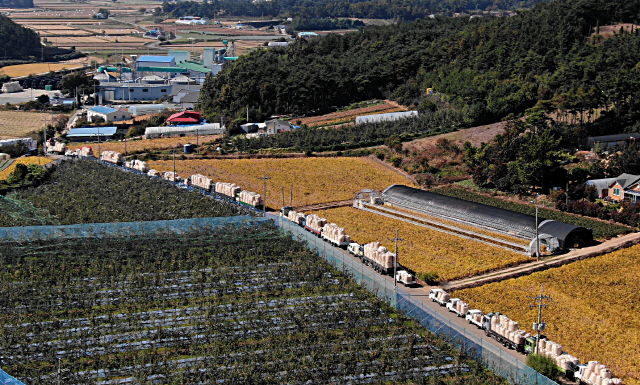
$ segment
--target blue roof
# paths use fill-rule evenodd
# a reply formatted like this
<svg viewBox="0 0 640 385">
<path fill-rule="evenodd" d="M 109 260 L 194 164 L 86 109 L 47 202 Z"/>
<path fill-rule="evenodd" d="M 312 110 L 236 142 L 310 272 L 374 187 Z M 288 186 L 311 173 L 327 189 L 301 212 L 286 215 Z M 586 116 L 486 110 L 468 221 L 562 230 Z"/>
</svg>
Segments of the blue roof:
<svg viewBox="0 0 640 385">
<path fill-rule="evenodd" d="M 73 128 L 69 130 L 67 137 L 77 137 L 96 136 L 100 135 L 101 136 L 111 136 L 115 134 L 117 130 L 117 127 L 85 127 L 81 128 Z"/>
<path fill-rule="evenodd" d="M 145 55 L 141 55 L 137 60 L 137 62 L 155 62 L 170 63 L 176 58 L 173 56 L 161 56 Z"/>
<path fill-rule="evenodd" d="M 89 110 L 95 112 L 103 114 L 107 114 L 118 111 L 118 110 L 109 107 L 103 106 L 94 106 L 96 107 L 89 108 Z"/>
</svg>

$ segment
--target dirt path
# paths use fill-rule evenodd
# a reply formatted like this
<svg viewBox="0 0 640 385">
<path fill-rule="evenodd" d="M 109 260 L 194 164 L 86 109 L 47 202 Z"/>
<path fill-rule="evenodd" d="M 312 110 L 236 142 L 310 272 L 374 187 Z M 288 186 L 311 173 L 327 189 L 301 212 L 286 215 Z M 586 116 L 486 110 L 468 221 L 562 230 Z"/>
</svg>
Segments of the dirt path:
<svg viewBox="0 0 640 385">
<path fill-rule="evenodd" d="M 502 269 L 468 278 L 449 282 L 441 286 L 448 290 L 453 290 L 481 286 L 490 283 L 518 277 L 530 274 L 537 271 L 541 271 L 557 267 L 581 260 L 595 257 L 610 253 L 614 251 L 630 247 L 640 243 L 640 233 L 637 232 L 614 238 L 595 246 L 573 250 L 565 254 L 550 257 L 546 257 L 541 260 L 528 263 L 513 267 Z"/>
</svg>

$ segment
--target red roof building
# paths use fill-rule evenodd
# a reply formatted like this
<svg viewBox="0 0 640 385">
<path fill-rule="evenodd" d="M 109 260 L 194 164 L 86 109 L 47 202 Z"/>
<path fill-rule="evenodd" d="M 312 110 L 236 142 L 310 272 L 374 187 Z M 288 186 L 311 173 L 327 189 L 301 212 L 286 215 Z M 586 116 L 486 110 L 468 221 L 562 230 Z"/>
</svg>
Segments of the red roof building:
<svg viewBox="0 0 640 385">
<path fill-rule="evenodd" d="M 201 120 L 201 115 L 199 112 L 191 111 L 184 111 L 172 115 L 167 119 L 167 123 L 174 125 L 197 124 L 199 124 Z"/>
</svg>

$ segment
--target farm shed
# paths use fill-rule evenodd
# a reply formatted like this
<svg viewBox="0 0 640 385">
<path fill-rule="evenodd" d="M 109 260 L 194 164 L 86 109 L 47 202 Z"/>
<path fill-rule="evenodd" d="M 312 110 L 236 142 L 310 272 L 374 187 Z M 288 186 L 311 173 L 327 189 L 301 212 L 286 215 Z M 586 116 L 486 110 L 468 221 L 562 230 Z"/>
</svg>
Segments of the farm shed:
<svg viewBox="0 0 640 385">
<path fill-rule="evenodd" d="M 383 196 L 385 203 L 390 203 L 397 206 L 458 222 L 467 224 L 499 233 L 506 234 L 528 240 L 535 239 L 536 231 L 536 220 L 535 216 L 520 213 L 483 204 L 421 190 L 403 185 L 392 185 L 383 191 Z M 560 246 L 581 247 L 593 242 L 592 230 L 577 226 L 538 217 L 538 235 L 547 234 L 557 239 Z"/>
<path fill-rule="evenodd" d="M 416 117 L 419 115 L 418 111 L 405 111 L 403 112 L 396 112 L 390 113 L 376 114 L 361 116 L 356 116 L 356 124 L 371 123 L 376 123 L 386 121 L 394 121 L 407 118 Z"/>
<path fill-rule="evenodd" d="M 10 160 L 11 158 L 12 157 L 8 154 L 4 153 L 0 153 L 0 161 Z"/>
<path fill-rule="evenodd" d="M 80 128 L 72 128 L 66 136 L 67 139 L 71 141 L 98 141 L 98 139 L 103 140 L 114 139 L 120 136 L 117 132 L 117 127 L 84 127 Z"/>
<path fill-rule="evenodd" d="M 626 134 L 622 134 L 602 136 L 589 137 L 582 142 L 582 149 L 594 152 L 597 150 L 606 151 L 611 150 L 617 147 L 623 148 L 639 140 L 640 140 L 640 133 L 628 133 Z"/>
<path fill-rule="evenodd" d="M 146 139 L 162 137 L 194 135 L 215 135 L 222 134 L 225 128 L 223 125 L 221 128 L 219 123 L 214 123 L 212 124 L 208 124 L 188 126 L 173 126 L 151 127 L 147 127 L 145 130 L 145 137 Z"/>
<path fill-rule="evenodd" d="M 128 112 L 133 116 L 139 116 L 148 114 L 159 113 L 163 113 L 167 108 L 162 104 L 140 104 L 138 105 L 130 105 L 128 108 Z"/>
<path fill-rule="evenodd" d="M 12 139 L 8 139 L 0 140 L 0 148 L 4 147 L 5 146 L 10 146 L 15 145 L 19 143 L 23 143 L 27 148 L 30 151 L 35 150 L 37 147 L 37 142 L 32 138 L 16 138 Z"/>
<path fill-rule="evenodd" d="M 131 119 L 131 115 L 128 111 L 124 111 L 104 106 L 95 106 L 87 109 L 87 120 L 90 122 L 95 122 L 98 118 L 102 118 L 104 122 L 108 122 L 124 120 Z"/>
</svg>

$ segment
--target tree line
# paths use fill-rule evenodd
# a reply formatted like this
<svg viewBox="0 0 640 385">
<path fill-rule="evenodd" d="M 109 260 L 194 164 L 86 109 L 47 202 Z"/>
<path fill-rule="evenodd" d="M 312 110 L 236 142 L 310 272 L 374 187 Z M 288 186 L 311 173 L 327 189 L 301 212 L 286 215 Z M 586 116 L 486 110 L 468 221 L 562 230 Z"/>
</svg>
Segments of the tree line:
<svg viewBox="0 0 640 385">
<path fill-rule="evenodd" d="M 262 16 L 281 17 L 303 16 L 310 18 L 361 18 L 392 19 L 410 21 L 427 17 L 432 14 L 449 14 L 473 11 L 491 11 L 520 9 L 530 7 L 542 0 L 400 0 L 391 2 L 384 0 L 344 0 L 340 1 L 320 0 L 276 0 L 255 2 L 251 0 L 212 0 L 203 2 L 187 1 L 163 2 L 162 11 L 172 17 L 177 17 L 190 15 L 195 16 L 214 18 L 218 15 L 264 17 Z"/>
<path fill-rule="evenodd" d="M 341 35 L 332 34 L 318 39 L 300 39 L 288 47 L 255 51 L 224 67 L 217 77 L 206 79 L 201 96 L 201 105 L 207 115 L 221 114 L 239 120 L 249 108 L 251 120 L 259 120 L 274 114 L 307 114 L 319 109 L 344 105 L 363 100 L 388 97 L 408 105 L 420 106 L 427 88 L 433 88 L 445 99 L 448 107 L 462 111 L 472 124 L 488 123 L 520 114 L 530 109 L 552 111 L 590 121 L 595 110 L 604 111 L 626 124 L 633 124 L 640 109 L 635 94 L 638 70 L 635 66 L 640 60 L 640 37 L 636 31 L 620 31 L 610 40 L 589 36 L 598 26 L 619 22 L 635 22 L 640 12 L 640 1 L 609 1 L 587 0 L 579 2 L 565 0 L 539 4 L 532 9 L 508 18 L 435 18 L 381 27 L 368 27 L 358 32 Z"/>
</svg>

